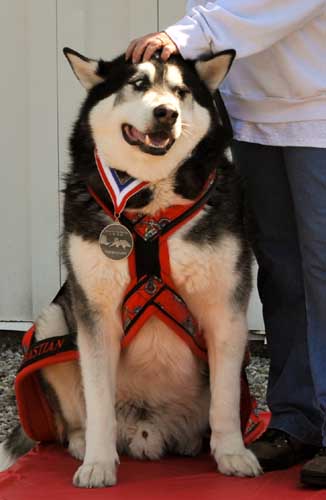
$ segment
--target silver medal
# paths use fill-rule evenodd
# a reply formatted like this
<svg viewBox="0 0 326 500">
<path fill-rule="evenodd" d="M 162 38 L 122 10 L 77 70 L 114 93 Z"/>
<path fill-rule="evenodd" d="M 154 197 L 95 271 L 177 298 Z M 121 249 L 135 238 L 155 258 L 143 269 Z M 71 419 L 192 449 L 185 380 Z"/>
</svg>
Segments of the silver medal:
<svg viewBox="0 0 326 500">
<path fill-rule="evenodd" d="M 109 258 L 113 260 L 121 260 L 127 258 L 131 253 L 133 249 L 134 244 L 133 237 L 131 233 L 126 227 L 119 223 L 115 222 L 105 227 L 102 231 L 99 238 L 99 243 L 102 250 L 105 255 Z"/>
</svg>

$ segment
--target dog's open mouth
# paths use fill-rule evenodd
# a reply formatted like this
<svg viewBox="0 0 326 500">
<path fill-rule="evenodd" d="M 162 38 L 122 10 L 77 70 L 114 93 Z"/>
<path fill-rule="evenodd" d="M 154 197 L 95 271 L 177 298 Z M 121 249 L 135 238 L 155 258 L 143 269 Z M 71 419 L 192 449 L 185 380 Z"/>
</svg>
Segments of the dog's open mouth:
<svg viewBox="0 0 326 500">
<path fill-rule="evenodd" d="M 123 136 L 127 143 L 134 146 L 138 146 L 143 152 L 154 155 L 164 155 L 170 148 L 173 144 L 175 140 L 171 132 L 163 130 L 158 130 L 148 133 L 144 133 L 140 131 L 134 127 L 128 124 L 124 124 L 122 127 Z"/>
</svg>

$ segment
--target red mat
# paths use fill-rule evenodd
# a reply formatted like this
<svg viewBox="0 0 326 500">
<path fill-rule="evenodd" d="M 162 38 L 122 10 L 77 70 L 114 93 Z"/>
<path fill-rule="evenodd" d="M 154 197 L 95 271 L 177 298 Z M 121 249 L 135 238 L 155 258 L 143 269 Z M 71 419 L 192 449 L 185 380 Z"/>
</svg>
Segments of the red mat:
<svg viewBox="0 0 326 500">
<path fill-rule="evenodd" d="M 247 479 L 226 477 L 216 472 L 216 467 L 212 458 L 206 455 L 196 458 L 182 458 L 170 457 L 157 462 L 145 462 L 122 458 L 119 470 L 119 484 L 111 488 L 86 490 L 74 488 L 71 483 L 73 474 L 79 464 L 62 448 L 51 446 L 41 446 L 24 457 L 8 471 L 0 474 L 0 500 L 72 500 L 76 499 L 142 500 L 170 499 L 189 500 L 291 500 L 326 499 L 326 490 L 315 490 L 302 487 L 299 483 L 299 466 L 286 471 L 269 473 L 255 479 Z"/>
</svg>

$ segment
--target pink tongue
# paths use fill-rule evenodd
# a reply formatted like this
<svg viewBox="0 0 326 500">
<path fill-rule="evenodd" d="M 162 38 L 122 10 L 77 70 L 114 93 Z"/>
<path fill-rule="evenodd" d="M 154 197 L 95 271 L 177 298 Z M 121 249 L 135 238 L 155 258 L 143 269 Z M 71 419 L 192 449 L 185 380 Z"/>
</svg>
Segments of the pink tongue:
<svg viewBox="0 0 326 500">
<path fill-rule="evenodd" d="M 130 134 L 132 138 L 138 140 L 142 142 L 145 142 L 146 135 L 141 132 L 134 127 L 130 127 Z"/>
</svg>

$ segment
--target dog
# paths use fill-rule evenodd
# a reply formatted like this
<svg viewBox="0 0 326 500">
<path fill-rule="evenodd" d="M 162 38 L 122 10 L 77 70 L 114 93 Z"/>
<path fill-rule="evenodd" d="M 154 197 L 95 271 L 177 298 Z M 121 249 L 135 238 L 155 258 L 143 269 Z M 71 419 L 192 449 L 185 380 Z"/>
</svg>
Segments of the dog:
<svg viewBox="0 0 326 500">
<path fill-rule="evenodd" d="M 262 471 L 252 451 L 245 448 L 240 428 L 240 376 L 247 340 L 246 312 L 251 288 L 251 254 L 244 227 L 240 182 L 235 168 L 226 157 L 226 133 L 212 96 L 229 71 L 235 55 L 233 49 L 195 61 L 187 61 L 176 55 L 163 64 L 157 53 L 149 62 L 131 63 L 123 55 L 111 61 L 89 59 L 66 47 L 64 51 L 74 73 L 87 92 L 70 139 L 71 167 L 66 179 L 62 249 L 67 270 L 67 283 L 52 304 L 43 311 L 36 322 L 35 336 L 37 341 L 76 332 L 80 360 L 43 367 L 40 373 L 43 388 L 55 414 L 58 440 L 67 441 L 69 453 L 83 462 L 74 475 L 73 482 L 78 487 L 104 487 L 116 484 L 119 454 L 126 453 L 136 458 L 158 459 L 168 452 L 194 456 L 201 450 L 204 433 L 211 428 L 210 447 L 220 472 L 227 475 L 258 476 Z M 193 329 L 195 320 L 207 346 L 209 373 L 204 358 L 195 355 L 189 343 L 194 342 L 200 355 L 201 349 L 191 328 L 188 345 L 163 316 L 165 306 L 158 304 L 161 316 L 151 315 L 142 324 L 136 336 L 122 349 L 125 332 L 121 317 L 121 307 L 130 283 L 133 237 L 129 237 L 121 217 L 126 214 L 144 221 L 147 236 L 164 224 L 150 218 L 178 206 L 181 211 L 199 203 L 203 204 L 164 240 L 170 268 L 169 285 L 165 287 L 175 307 L 190 311 L 187 321 Z M 127 200 L 125 208 L 119 212 L 114 208 L 101 173 L 102 165 L 114 168 L 120 183 L 137 182 L 142 187 Z M 0 447 L 0 466 L 3 471 L 35 444 L 19 426 Z M 160 264 L 161 254 L 157 250 L 152 260 L 138 253 L 136 265 L 151 271 Z M 146 292 L 153 295 L 157 282 L 151 276 L 146 283 Z M 114 236 L 108 233 L 114 225 Z"/>
</svg>

